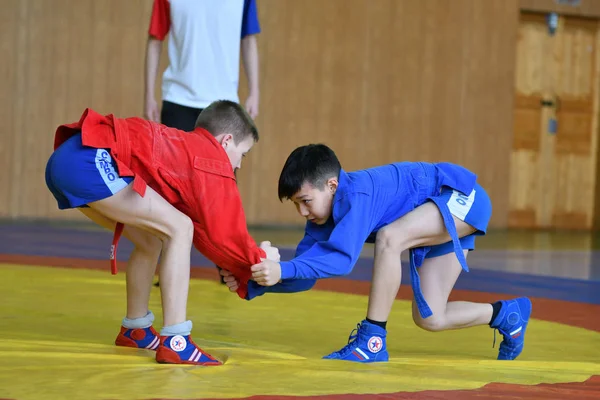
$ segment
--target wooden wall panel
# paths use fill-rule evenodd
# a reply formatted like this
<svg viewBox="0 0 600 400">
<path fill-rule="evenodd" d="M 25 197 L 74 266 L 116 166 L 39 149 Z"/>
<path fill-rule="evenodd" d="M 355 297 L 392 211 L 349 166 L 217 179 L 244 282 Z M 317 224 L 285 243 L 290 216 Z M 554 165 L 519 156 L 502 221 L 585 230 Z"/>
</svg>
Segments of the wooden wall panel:
<svg viewBox="0 0 600 400">
<path fill-rule="evenodd" d="M 404 160 L 449 161 L 463 164 L 476 172 L 494 200 L 493 226 L 505 227 L 508 207 L 508 173 L 513 124 L 514 61 L 519 0 L 377 0 L 258 0 L 262 32 L 259 37 L 261 90 L 261 110 L 257 121 L 262 138 L 241 171 L 240 184 L 249 224 L 301 224 L 291 204 L 280 204 L 277 198 L 277 179 L 285 158 L 296 146 L 312 142 L 323 142 L 333 147 L 347 170 Z M 53 131 L 58 124 L 78 119 L 85 106 L 120 116 L 142 115 L 144 51 L 152 0 L 3 0 L 1 48 L 5 59 L 0 68 L 6 78 L 0 108 L 4 123 L 0 128 L 2 165 L 0 179 L 12 190 L 0 194 L 0 217 L 24 217 L 77 218 L 77 213 L 59 212 L 43 181 L 45 162 L 51 150 Z M 241 79 L 242 100 L 247 92 Z"/>
<path fill-rule="evenodd" d="M 257 146 L 249 160 L 249 166 L 240 175 L 240 184 L 250 220 L 263 223 L 300 223 L 294 209 L 290 204 L 276 205 L 277 178 L 286 157 L 297 146 L 312 142 L 324 142 L 335 149 L 345 168 L 350 170 L 401 160 L 450 161 L 463 164 L 476 171 L 494 201 L 493 226 L 506 226 L 509 157 L 512 139 L 515 44 L 518 15 L 518 1 L 423 1 L 385 0 L 371 1 L 305 0 L 301 2 L 262 0 L 260 10 L 264 28 L 260 38 L 262 93 L 262 108 L 258 121 L 264 141 Z"/>
<path fill-rule="evenodd" d="M 17 135 L 14 131 L 14 124 L 18 99 L 16 95 L 20 90 L 17 71 L 19 64 L 17 48 L 19 48 L 17 29 L 19 18 L 19 0 L 6 0 L 2 3 L 4 10 L 0 14 L 0 51 L 6 61 L 0 62 L 0 91 L 2 95 L 0 99 L 0 135 L 0 182 L 4 188 L 0 192 L 0 217 L 9 216 L 11 192 L 18 189 L 13 186 L 12 179 L 14 162 L 13 157 L 14 153 L 13 148 Z"/>
<path fill-rule="evenodd" d="M 3 71 L 2 90 L 3 95 L 0 105 L 3 124 L 0 129 L 1 182 L 6 189 L 0 195 L 0 217 L 67 218 L 81 218 L 77 212 L 59 212 L 53 198 L 45 187 L 44 178 L 45 163 L 52 150 L 53 134 L 57 125 L 77 120 L 87 106 L 104 113 L 113 113 L 120 116 L 141 115 L 143 96 L 143 66 L 148 24 L 152 3 L 146 0 L 105 0 L 101 1 L 85 0 L 2 0 L 1 33 L 0 41 L 3 60 L 0 67 Z"/>
<path fill-rule="evenodd" d="M 520 8 L 527 11 L 546 12 L 556 12 L 561 14 L 582 16 L 589 17 L 593 17 L 597 18 L 600 17 L 600 2 L 596 0 L 580 0 L 577 6 L 566 4 L 560 4 L 555 0 L 520 0 Z"/>
<path fill-rule="evenodd" d="M 591 229 L 594 209 L 596 179 L 595 175 L 597 150 L 598 67 L 599 24 L 597 20 L 568 15 L 559 17 L 558 29 L 554 35 L 548 35 L 545 14 L 522 12 L 517 50 L 515 121 L 510 194 L 509 227 L 527 227 L 547 229 Z M 549 121 L 556 121 L 557 129 L 553 128 Z"/>
</svg>

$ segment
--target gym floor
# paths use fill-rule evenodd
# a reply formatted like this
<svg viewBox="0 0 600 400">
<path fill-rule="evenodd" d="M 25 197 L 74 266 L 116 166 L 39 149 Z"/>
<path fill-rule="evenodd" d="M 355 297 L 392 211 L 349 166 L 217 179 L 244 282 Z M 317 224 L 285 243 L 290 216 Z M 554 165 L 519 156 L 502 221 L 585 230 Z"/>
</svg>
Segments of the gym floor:
<svg viewBox="0 0 600 400">
<path fill-rule="evenodd" d="M 0 399 L 211 399 L 215 398 L 322 399 L 326 400 L 343 399 L 600 399 L 600 241 L 594 234 L 567 232 L 492 232 L 477 241 L 478 248 L 468 256 L 471 272 L 461 274 L 451 299 L 489 302 L 526 295 L 533 300 L 533 312 L 522 354 L 517 361 L 503 362 L 495 360 L 501 335 L 497 334 L 493 349 L 494 331 L 486 327 L 436 333 L 423 332 L 412 323 L 408 270 L 404 264 L 403 284 L 388 325 L 389 363 L 365 365 L 320 359 L 324 355 L 342 347 L 355 325 L 365 317 L 373 250 L 368 245 L 352 273 L 347 278 L 322 280 L 309 292 L 290 295 L 269 295 L 247 302 L 228 292 L 219 282 L 215 267 L 194 249 L 188 315 L 195 325 L 191 336 L 202 348 L 226 363 L 221 367 L 157 365 L 151 351 L 116 347 L 113 343 L 125 311 L 125 261 L 132 247 L 125 238 L 119 243 L 119 275 L 111 276 L 108 258 L 112 233 L 79 223 L 59 224 L 6 221 L 0 224 L 0 355 Z M 296 230 L 252 230 L 255 240 L 269 240 L 281 249 L 282 259 L 289 259 L 303 232 Z M 160 288 L 153 288 L 151 307 L 157 317 L 156 328 L 161 328 Z"/>
</svg>

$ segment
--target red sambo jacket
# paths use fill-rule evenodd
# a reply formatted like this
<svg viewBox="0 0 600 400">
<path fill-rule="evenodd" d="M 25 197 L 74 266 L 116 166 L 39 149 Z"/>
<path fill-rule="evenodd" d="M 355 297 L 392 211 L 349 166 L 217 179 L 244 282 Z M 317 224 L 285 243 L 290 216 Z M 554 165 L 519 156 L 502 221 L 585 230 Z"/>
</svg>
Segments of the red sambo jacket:
<svg viewBox="0 0 600 400">
<path fill-rule="evenodd" d="M 247 283 L 251 276 L 250 267 L 267 256 L 248 233 L 244 211 L 231 164 L 224 149 L 209 132 L 199 128 L 190 133 L 138 118 L 117 118 L 112 115 L 103 116 L 90 109 L 86 109 L 78 122 L 59 126 L 56 131 L 54 149 L 75 133 L 81 130 L 83 146 L 108 149 L 116 163 L 119 175 L 134 177 L 133 189 L 143 197 L 148 185 L 180 211 L 190 217 L 194 225 L 193 245 L 211 261 L 234 274 L 240 282 L 238 296 L 245 298 L 247 291 Z"/>
</svg>

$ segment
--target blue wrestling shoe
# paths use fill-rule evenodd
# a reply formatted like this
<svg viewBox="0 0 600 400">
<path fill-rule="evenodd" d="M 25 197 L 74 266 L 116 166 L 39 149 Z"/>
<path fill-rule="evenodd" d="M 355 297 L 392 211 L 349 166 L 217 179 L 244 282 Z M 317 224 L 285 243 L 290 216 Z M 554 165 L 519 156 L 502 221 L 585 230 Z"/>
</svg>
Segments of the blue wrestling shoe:
<svg viewBox="0 0 600 400">
<path fill-rule="evenodd" d="M 524 297 L 506 301 L 501 300 L 501 308 L 495 319 L 490 326 L 499 331 L 504 336 L 499 348 L 498 360 L 513 360 L 521 354 L 524 346 L 524 338 L 532 309 L 532 303 L 528 298 Z"/>
<path fill-rule="evenodd" d="M 323 357 L 325 359 L 335 359 L 365 363 L 378 362 L 383 362 L 388 361 L 389 357 L 386 346 L 386 330 L 363 319 L 351 333 L 348 340 L 348 344 L 340 350 Z"/>
</svg>

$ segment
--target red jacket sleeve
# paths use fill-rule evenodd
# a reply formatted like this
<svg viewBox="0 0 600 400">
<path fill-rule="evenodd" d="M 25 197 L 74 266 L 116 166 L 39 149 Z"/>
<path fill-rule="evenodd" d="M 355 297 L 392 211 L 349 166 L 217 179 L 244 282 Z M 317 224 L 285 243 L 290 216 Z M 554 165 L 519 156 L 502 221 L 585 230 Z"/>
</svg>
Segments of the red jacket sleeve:
<svg viewBox="0 0 600 400">
<path fill-rule="evenodd" d="M 232 173 L 230 177 L 219 174 L 217 170 L 209 172 L 205 170 L 195 170 L 195 178 L 192 183 L 194 192 L 191 196 L 187 193 L 190 216 L 195 215 L 194 222 L 194 246 L 204 255 L 220 267 L 233 273 L 240 282 L 238 293 L 240 297 L 245 298 L 247 291 L 247 283 L 251 276 L 250 267 L 266 257 L 265 253 L 256 243 L 248 232 L 246 219 L 238 189 Z"/>
<path fill-rule="evenodd" d="M 168 0 L 154 0 L 152 13 L 148 32 L 150 36 L 162 41 L 168 33 L 170 28 L 170 6 Z"/>
</svg>

